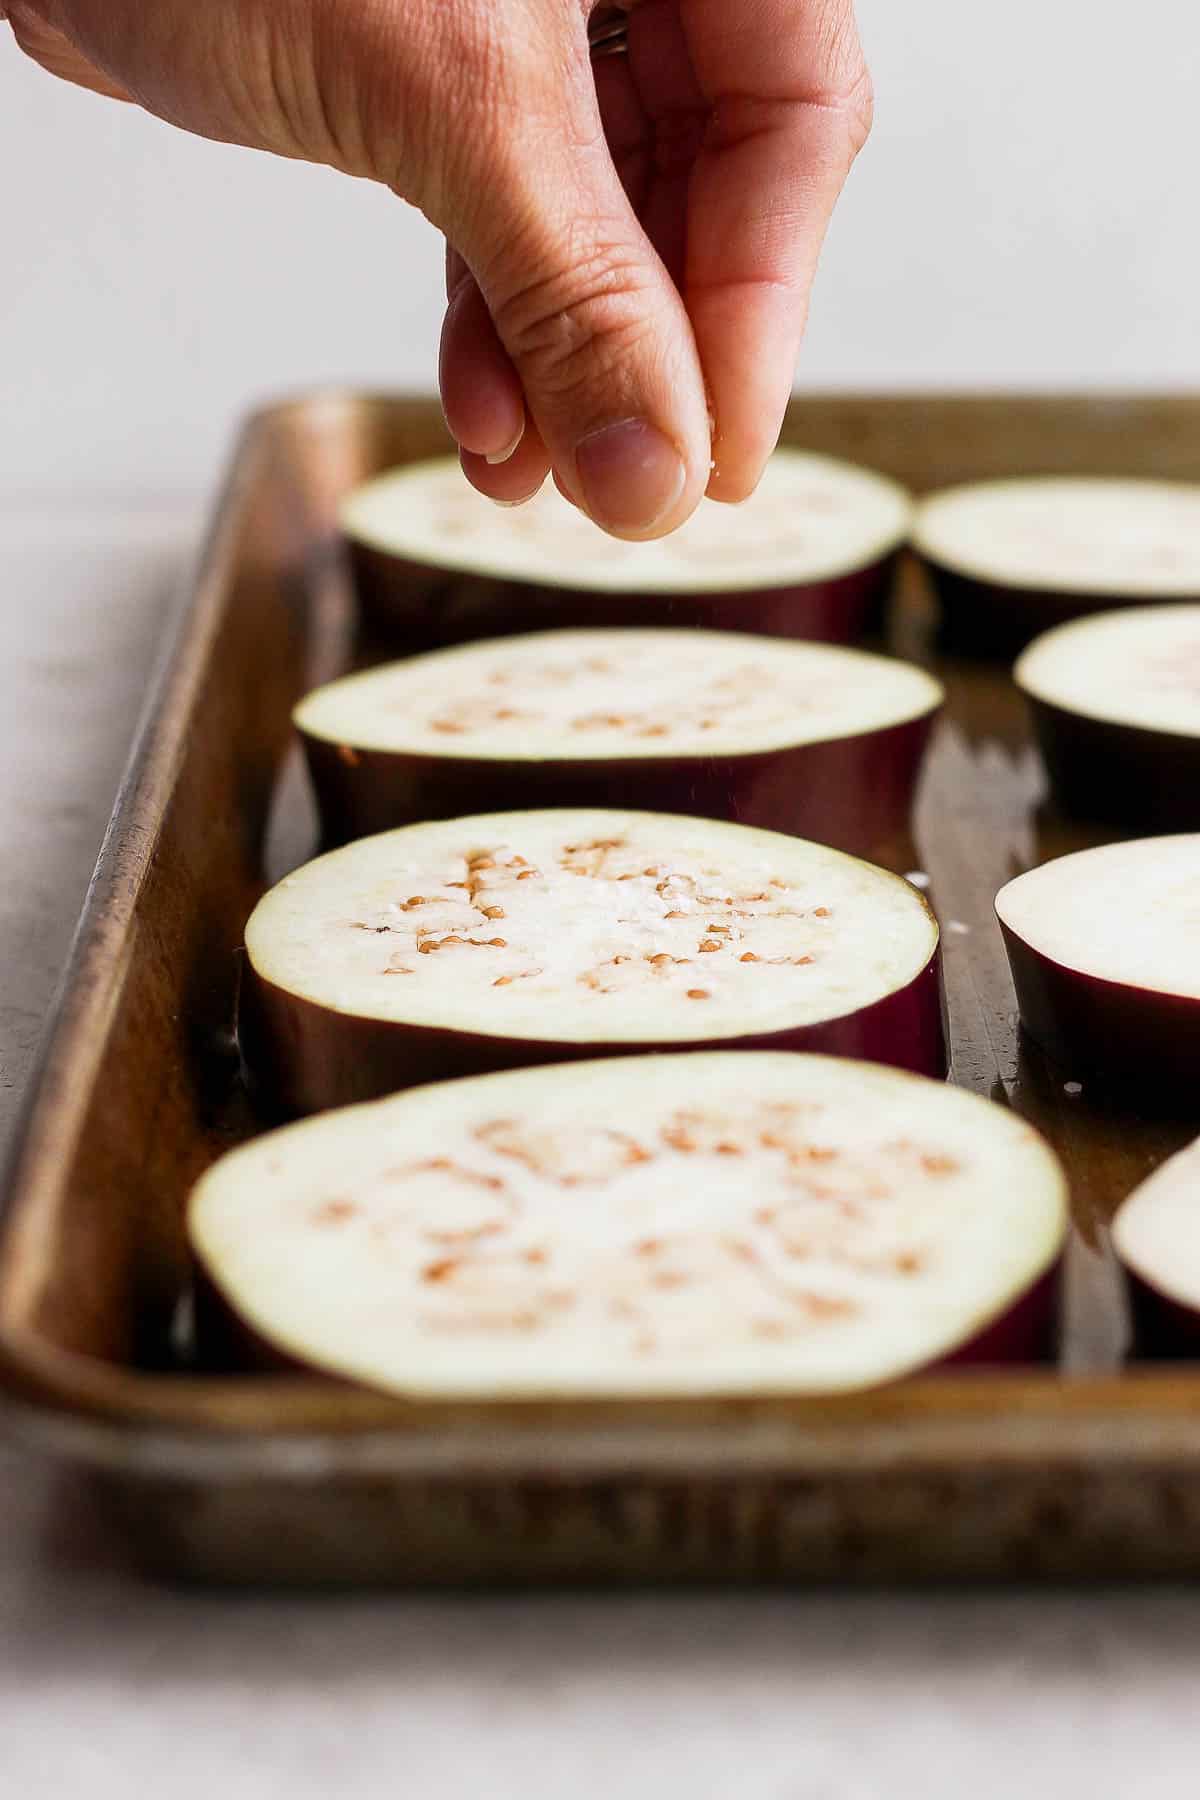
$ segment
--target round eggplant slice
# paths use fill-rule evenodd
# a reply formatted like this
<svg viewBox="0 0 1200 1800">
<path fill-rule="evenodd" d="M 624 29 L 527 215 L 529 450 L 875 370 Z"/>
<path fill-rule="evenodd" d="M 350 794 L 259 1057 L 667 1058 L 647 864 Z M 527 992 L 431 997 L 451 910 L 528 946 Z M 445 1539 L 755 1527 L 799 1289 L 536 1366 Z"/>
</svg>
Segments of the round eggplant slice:
<svg viewBox="0 0 1200 1800">
<path fill-rule="evenodd" d="M 1129 841 L 1067 855 L 1020 876 L 999 891 L 996 908 L 1013 974 L 1022 1024 L 1071 1078 L 1097 1078 L 1103 1085 L 1173 1106 L 1200 1101 L 1200 834 Z"/>
<path fill-rule="evenodd" d="M 1046 1311 L 1066 1221 L 1065 1184 L 1055 1157 L 1035 1132 L 1010 1112 L 960 1090 L 876 1066 L 816 1056 L 712 1054 L 569 1064 L 442 1084 L 283 1128 L 225 1156 L 198 1184 L 189 1207 L 190 1238 L 205 1273 L 252 1335 L 289 1359 L 417 1399 L 497 1401 L 533 1398 L 830 1393 L 874 1386 L 992 1341 L 1003 1318 L 1038 1294 Z"/>
<path fill-rule="evenodd" d="M 1117 610 L 1064 625 L 1036 640 L 1018 661 L 1014 675 L 1029 701 L 1043 755 L 1058 802 L 1068 814 L 1120 824 L 1176 831 L 1200 828 L 1200 605 L 1174 605 Z"/>
<path fill-rule="evenodd" d="M 917 510 L 912 541 L 929 568 L 942 608 L 941 642 L 948 649 L 984 655 L 1013 653 L 1046 629 L 1079 616 L 1140 601 L 1200 600 L 1200 485 L 1113 479 L 1041 477 L 962 486 L 929 496 Z"/>
<path fill-rule="evenodd" d="M 1138 1349 L 1143 1354 L 1195 1356 L 1200 1348 L 1200 1189 L 1200 1144 L 1199 1140 L 1167 1161 L 1129 1196 L 1118 1211 L 1111 1227 L 1114 1249 L 1132 1277 Z"/>
<path fill-rule="evenodd" d="M 937 925 L 920 893 L 894 875 L 819 845 L 740 826 L 638 811 L 547 811 L 474 817 L 414 826 L 359 841 L 308 864 L 267 893 L 247 923 L 240 1035 L 248 1070 L 263 1096 L 289 1112 L 313 1111 L 447 1076 L 633 1049 L 726 1048 L 817 1049 L 887 1062 L 932 1075 L 945 1070 Z"/>
<path fill-rule="evenodd" d="M 713 632 L 629 629 L 606 631 L 563 631 L 494 640 L 408 659 L 333 683 L 310 694 L 296 710 L 328 844 L 418 821 L 513 806 L 618 806 L 696 814 L 809 837 L 858 852 L 884 845 L 907 825 L 920 764 L 943 692 L 936 680 L 909 664 L 845 649 Z"/>
<path fill-rule="evenodd" d="M 637 544 L 612 540 L 549 486 L 527 505 L 502 512 L 468 485 L 455 458 L 412 464 L 377 478 L 350 494 L 340 519 L 350 549 L 363 621 L 369 634 L 407 653 L 500 634 L 558 627 L 689 625 L 849 643 L 880 622 L 896 554 L 908 536 L 913 505 L 907 492 L 879 474 L 829 459 L 784 449 L 773 456 L 754 495 L 736 509 L 705 501 L 687 525 L 664 540 Z"/>
</svg>

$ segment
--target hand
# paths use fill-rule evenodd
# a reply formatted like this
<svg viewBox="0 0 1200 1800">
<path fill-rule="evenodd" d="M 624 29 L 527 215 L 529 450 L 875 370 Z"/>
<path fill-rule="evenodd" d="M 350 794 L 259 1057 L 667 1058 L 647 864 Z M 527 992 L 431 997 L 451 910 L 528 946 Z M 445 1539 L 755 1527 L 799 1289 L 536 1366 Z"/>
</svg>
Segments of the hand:
<svg viewBox="0 0 1200 1800">
<path fill-rule="evenodd" d="M 442 402 L 470 481 L 497 501 L 528 499 L 552 467 L 559 486 L 615 536 L 658 537 L 684 521 L 704 493 L 733 502 L 750 494 L 775 441 L 790 388 L 821 239 L 842 182 L 869 129 L 870 91 L 849 0 L 642 0 L 629 20 L 628 55 L 591 60 L 587 39 L 589 0 L 153 0 L 8 0 L 7 13 L 19 45 L 52 73 L 144 108 L 197 134 L 311 160 L 382 182 L 420 208 L 447 235 L 448 304 L 441 351 Z"/>
</svg>

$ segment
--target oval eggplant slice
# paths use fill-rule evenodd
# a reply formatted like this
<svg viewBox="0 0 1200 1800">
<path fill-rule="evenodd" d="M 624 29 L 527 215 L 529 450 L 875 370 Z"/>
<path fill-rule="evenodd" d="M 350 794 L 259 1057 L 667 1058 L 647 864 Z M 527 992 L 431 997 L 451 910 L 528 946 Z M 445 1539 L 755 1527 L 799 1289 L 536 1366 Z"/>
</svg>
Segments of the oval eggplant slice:
<svg viewBox="0 0 1200 1800">
<path fill-rule="evenodd" d="M 929 568 L 942 608 L 941 641 L 946 648 L 982 655 L 1013 653 L 1043 631 L 1072 618 L 1137 601 L 1200 600 L 1200 485 L 1116 479 L 1043 477 L 960 486 L 931 495 L 917 508 L 912 541 Z"/>
<path fill-rule="evenodd" d="M 253 1335 L 293 1360 L 414 1398 L 498 1401 L 533 1398 L 830 1393 L 884 1383 L 991 1338 L 1006 1314 L 1037 1293 L 1046 1309 L 1066 1223 L 1065 1180 L 1048 1146 L 1011 1112 L 957 1089 L 871 1065 L 814 1056 L 717 1054 L 560 1065 L 443 1084 L 281 1129 L 225 1156 L 200 1182 L 189 1204 L 190 1237 L 205 1272 Z"/>
<path fill-rule="evenodd" d="M 655 811 L 679 811 L 793 833 L 855 851 L 869 851 L 892 839 L 908 822 L 919 767 L 943 693 L 939 684 L 913 665 L 849 650 L 724 633 L 632 630 L 554 632 L 494 640 L 413 658 L 341 680 L 311 694 L 295 709 L 328 844 L 425 819 L 526 806 L 626 806 Z"/>
<path fill-rule="evenodd" d="M 879 474 L 825 458 L 784 449 L 773 456 L 754 495 L 736 509 L 704 501 L 694 518 L 667 539 L 641 544 L 613 541 L 549 486 L 524 507 L 501 511 L 467 485 L 456 458 L 413 464 L 377 478 L 352 493 L 342 506 L 341 524 L 350 549 L 363 621 L 370 634 L 406 652 L 545 627 L 690 625 L 849 643 L 879 622 L 896 554 L 908 536 L 913 505 L 906 491 Z"/>
<path fill-rule="evenodd" d="M 1196 1228 L 1200 1214 L 1200 1139 L 1166 1161 L 1123 1202 L 1111 1225 L 1114 1249 L 1133 1279 L 1138 1348 L 1142 1354 L 1195 1356 L 1200 1344 L 1200 1234 Z"/>
<path fill-rule="evenodd" d="M 1067 855 L 1019 876 L 1001 890 L 995 903 L 1014 979 L 1022 1025 L 1071 1077 L 1093 1077 L 1147 1101 L 1160 1100 L 1170 1105 L 1200 1099 L 1200 834 L 1133 840 Z"/>
<path fill-rule="evenodd" d="M 263 1095 L 288 1111 L 312 1111 L 447 1076 L 638 1048 L 805 1048 L 860 1056 L 933 1074 L 944 1072 L 937 924 L 919 892 L 897 876 L 819 845 L 739 826 L 635 811 L 551 811 L 480 816 L 415 826 L 359 841 L 306 865 L 263 897 L 247 924 L 240 1035 L 249 1072 Z"/>
<path fill-rule="evenodd" d="M 1200 606 L 1176 605 L 1118 610 L 1068 624 L 1037 639 L 1018 661 L 1014 676 L 1029 701 L 1042 751 L 1058 802 L 1070 815 L 1174 832 L 1200 827 Z"/>
</svg>

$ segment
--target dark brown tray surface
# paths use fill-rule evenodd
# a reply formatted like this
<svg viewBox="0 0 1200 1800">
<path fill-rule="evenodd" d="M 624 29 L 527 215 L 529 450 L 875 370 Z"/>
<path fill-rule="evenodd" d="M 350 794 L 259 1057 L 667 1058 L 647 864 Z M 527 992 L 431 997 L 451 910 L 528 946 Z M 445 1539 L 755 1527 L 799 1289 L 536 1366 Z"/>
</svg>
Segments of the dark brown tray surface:
<svg viewBox="0 0 1200 1800">
<path fill-rule="evenodd" d="M 1048 1133 L 1069 1169 L 1074 1205 L 1056 1366 L 938 1374 L 844 1401 L 475 1407 L 417 1406 L 318 1378 L 210 1377 L 189 1366 L 181 1324 L 189 1276 L 181 1209 L 192 1180 L 219 1150 L 258 1127 L 239 1089 L 232 1026 L 242 923 L 263 885 L 311 851 L 314 821 L 288 728 L 290 707 L 303 688 L 348 666 L 349 590 L 332 520 L 340 493 L 375 470 L 446 446 L 432 402 L 330 393 L 279 406 L 248 426 L 113 815 L 6 1185 L 0 1260 L 0 1365 L 9 1421 L 42 1448 L 91 1464 L 160 1563 L 197 1574 L 279 1579 L 900 1574 L 1200 1567 L 1200 1368 L 1130 1362 L 1127 1295 L 1105 1238 L 1113 1207 L 1197 1124 L 1113 1114 L 1022 1045 L 992 902 L 997 887 L 1028 864 L 1096 840 L 1047 809 L 1023 709 L 1004 668 L 932 660 L 950 691 L 909 843 L 892 845 L 880 860 L 928 872 L 943 925 L 955 1081 L 1014 1106 Z M 880 467 L 919 489 L 958 479 L 1041 470 L 1200 476 L 1200 398 L 861 397 L 798 401 L 787 426 L 790 440 Z M 919 572 L 907 567 L 893 629 L 895 647 L 927 661 L 928 603 Z"/>
</svg>

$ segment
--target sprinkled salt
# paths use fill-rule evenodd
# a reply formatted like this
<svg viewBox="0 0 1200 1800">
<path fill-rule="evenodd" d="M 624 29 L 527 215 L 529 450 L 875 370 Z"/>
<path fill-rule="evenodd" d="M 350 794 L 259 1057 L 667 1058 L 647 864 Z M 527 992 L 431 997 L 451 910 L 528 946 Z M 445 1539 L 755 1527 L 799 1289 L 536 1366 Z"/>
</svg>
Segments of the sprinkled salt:
<svg viewBox="0 0 1200 1800">
<path fill-rule="evenodd" d="M 905 879 L 916 888 L 924 890 L 930 886 L 930 877 L 926 872 L 917 870 L 907 873 Z"/>
<path fill-rule="evenodd" d="M 952 919 L 947 922 L 946 928 L 949 932 L 960 935 L 966 935 L 970 933 L 970 926 L 960 920 Z"/>
<path fill-rule="evenodd" d="M 1073 1098 L 1079 1096 L 1083 1091 L 1082 1083 L 1075 1081 L 1069 1081 L 1064 1084 L 1063 1089 L 1064 1093 Z"/>
</svg>

